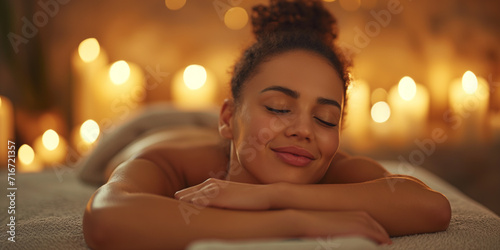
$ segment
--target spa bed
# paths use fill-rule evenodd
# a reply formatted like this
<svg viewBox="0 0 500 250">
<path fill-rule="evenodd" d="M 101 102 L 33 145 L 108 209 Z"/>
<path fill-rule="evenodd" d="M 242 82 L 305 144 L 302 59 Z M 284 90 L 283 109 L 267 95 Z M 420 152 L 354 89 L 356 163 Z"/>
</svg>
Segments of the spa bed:
<svg viewBox="0 0 500 250">
<path fill-rule="evenodd" d="M 88 249 L 83 237 L 82 226 L 82 216 L 86 204 L 92 194 L 103 181 L 105 168 L 118 163 L 128 156 L 135 150 L 131 145 L 139 140 L 149 144 L 161 143 L 162 136 L 151 136 L 153 131 L 185 126 L 200 126 L 215 130 L 217 122 L 217 114 L 208 112 L 181 112 L 162 106 L 158 106 L 147 109 L 130 121 L 105 134 L 93 152 L 74 165 L 68 166 L 63 165 L 37 173 L 16 174 L 17 187 L 16 200 L 15 242 L 8 241 L 7 226 L 9 222 L 7 190 L 1 200 L 2 212 L 0 218 L 2 226 L 0 242 L 0 249 Z M 422 168 L 410 166 L 402 166 L 397 162 L 386 161 L 381 163 L 392 173 L 404 173 L 417 177 L 432 188 L 447 195 L 452 207 L 452 217 L 449 229 L 443 232 L 397 237 L 392 238 L 393 244 L 389 246 L 377 246 L 372 242 L 360 237 L 351 237 L 278 240 L 224 241 L 208 240 L 193 243 L 188 249 L 193 250 L 224 249 L 395 249 L 500 249 L 500 217 L 471 199 L 449 184 Z M 5 170 L 2 174 L 3 187 L 7 187 Z"/>
</svg>

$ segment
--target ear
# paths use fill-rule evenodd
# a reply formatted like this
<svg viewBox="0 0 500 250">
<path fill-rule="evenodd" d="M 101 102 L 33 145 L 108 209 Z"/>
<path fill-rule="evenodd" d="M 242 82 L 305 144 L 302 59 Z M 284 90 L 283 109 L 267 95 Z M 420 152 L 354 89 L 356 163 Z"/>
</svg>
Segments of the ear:
<svg viewBox="0 0 500 250">
<path fill-rule="evenodd" d="M 233 139 L 233 118 L 235 111 L 234 99 L 225 99 L 223 104 L 221 108 L 219 119 L 219 132 L 221 136 L 227 139 Z"/>
</svg>

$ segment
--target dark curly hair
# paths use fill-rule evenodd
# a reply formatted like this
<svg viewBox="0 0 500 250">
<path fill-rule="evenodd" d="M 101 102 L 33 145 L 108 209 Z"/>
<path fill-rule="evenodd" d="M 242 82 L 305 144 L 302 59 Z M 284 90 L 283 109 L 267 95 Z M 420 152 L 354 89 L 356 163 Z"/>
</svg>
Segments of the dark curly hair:
<svg viewBox="0 0 500 250">
<path fill-rule="evenodd" d="M 256 40 L 254 44 L 245 50 L 239 61 L 235 64 L 231 81 L 231 92 L 236 104 L 240 101 L 241 93 L 245 82 L 251 78 L 258 70 L 258 66 L 272 57 L 293 50 L 305 50 L 313 52 L 327 59 L 339 75 L 344 84 L 344 105 L 345 107 L 346 92 L 349 82 L 349 78 L 346 61 L 334 46 L 334 42 L 337 37 L 337 24 L 336 20 L 324 7 L 321 1 L 313 0 L 270 0 L 270 6 L 258 5 L 252 8 L 252 22 L 253 30 Z"/>
</svg>

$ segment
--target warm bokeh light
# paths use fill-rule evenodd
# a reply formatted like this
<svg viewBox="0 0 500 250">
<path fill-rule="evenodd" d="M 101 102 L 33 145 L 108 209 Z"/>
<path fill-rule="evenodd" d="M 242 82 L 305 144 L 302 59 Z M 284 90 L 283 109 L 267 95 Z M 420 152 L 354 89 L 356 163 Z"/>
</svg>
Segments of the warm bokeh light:
<svg viewBox="0 0 500 250">
<path fill-rule="evenodd" d="M 80 135 L 82 139 L 86 142 L 90 144 L 96 141 L 99 135 L 100 131 L 99 125 L 93 120 L 89 119 L 82 124 L 80 128 Z"/>
<path fill-rule="evenodd" d="M 382 123 L 386 122 L 389 118 L 391 114 L 390 108 L 388 104 L 386 102 L 380 101 L 382 102 L 378 102 L 373 105 L 371 111 L 371 115 L 373 120 L 378 123 Z"/>
<path fill-rule="evenodd" d="M 469 71 L 468 71 L 466 72 L 465 72 L 462 78 L 462 86 L 463 88 L 466 93 L 471 94 L 475 93 L 478 87 L 478 82 L 477 78 L 473 72 Z"/>
<path fill-rule="evenodd" d="M 0 96 L 0 109 L 2 105 L 2 98 Z"/>
<path fill-rule="evenodd" d="M 59 135 L 54 130 L 50 129 L 46 131 L 45 131 L 42 137 L 43 146 L 49 150 L 54 150 L 59 144 Z"/>
<path fill-rule="evenodd" d="M 243 28 L 244 27 L 245 27 L 248 22 L 248 15 L 245 9 L 244 9 L 240 7 L 234 7 L 230 9 L 225 13 L 224 18 L 224 22 L 227 27 L 234 30 L 238 30 Z"/>
<path fill-rule="evenodd" d="M 18 157 L 21 162 L 26 165 L 28 165 L 32 163 L 34 159 L 35 155 L 34 150 L 29 145 L 25 144 L 24 144 L 19 148 L 18 153 Z"/>
<path fill-rule="evenodd" d="M 196 65 L 192 64 L 194 65 L 190 65 L 184 70 L 183 79 L 185 84 L 189 89 L 194 90 L 201 88 L 205 83 L 207 78 L 207 73 L 204 67 L 200 65 Z"/>
<path fill-rule="evenodd" d="M 371 95 L 371 102 L 372 104 L 376 103 L 380 101 L 385 101 L 387 100 L 387 96 L 388 94 L 386 90 L 382 88 L 378 88 L 374 90 Z"/>
<path fill-rule="evenodd" d="M 405 76 L 399 81 L 398 88 L 399 95 L 400 95 L 402 99 L 407 101 L 411 100 L 415 97 L 417 89 L 416 83 L 415 82 L 411 77 L 407 76 Z"/>
<path fill-rule="evenodd" d="M 322 0 L 325 2 L 334 2 L 336 0 Z"/>
<path fill-rule="evenodd" d="M 111 80 L 114 84 L 118 85 L 122 84 L 128 80 L 130 76 L 130 68 L 127 62 L 123 60 L 121 60 L 112 64 L 109 71 L 109 76 Z"/>
<path fill-rule="evenodd" d="M 185 5 L 186 1 L 187 0 L 165 0 L 165 4 L 168 9 L 173 10 L 178 10 L 180 9 Z"/>
<path fill-rule="evenodd" d="M 100 52 L 100 47 L 98 41 L 94 38 L 88 38 L 81 42 L 78 48 L 78 52 L 81 59 L 85 62 L 90 62 L 96 59 L 98 56 Z"/>
<path fill-rule="evenodd" d="M 342 8 L 348 11 L 353 11 L 358 10 L 361 4 L 360 0 L 339 0 L 339 2 Z"/>
</svg>

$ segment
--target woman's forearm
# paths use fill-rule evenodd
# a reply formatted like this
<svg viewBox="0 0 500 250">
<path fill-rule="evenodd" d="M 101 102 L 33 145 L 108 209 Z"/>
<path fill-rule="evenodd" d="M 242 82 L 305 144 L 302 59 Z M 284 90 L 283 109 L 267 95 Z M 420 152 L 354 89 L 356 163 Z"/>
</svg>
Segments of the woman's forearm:
<svg viewBox="0 0 500 250">
<path fill-rule="evenodd" d="M 435 192 L 409 177 L 395 176 L 397 177 L 388 177 L 367 182 L 348 184 L 333 184 L 299 185 L 280 183 L 274 186 L 274 196 L 272 208 L 276 209 L 285 208 L 347 211 L 365 211 L 380 223 L 391 236 L 428 232 L 442 231 L 447 228 L 451 214 L 449 202 L 442 194 Z"/>
<path fill-rule="evenodd" d="M 84 229 L 86 241 L 92 248 L 145 249 L 157 248 L 166 249 L 181 249 L 194 240 L 215 238 L 222 239 L 279 238 L 294 237 L 298 235 L 297 227 L 292 225 L 292 221 L 284 210 L 270 211 L 236 211 L 196 206 L 169 198 L 151 194 L 131 193 L 126 193 L 119 191 L 114 191 L 112 186 L 105 186 L 95 194 L 89 202 L 84 217 Z"/>
</svg>

